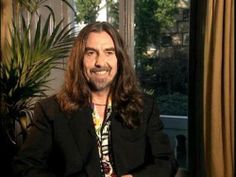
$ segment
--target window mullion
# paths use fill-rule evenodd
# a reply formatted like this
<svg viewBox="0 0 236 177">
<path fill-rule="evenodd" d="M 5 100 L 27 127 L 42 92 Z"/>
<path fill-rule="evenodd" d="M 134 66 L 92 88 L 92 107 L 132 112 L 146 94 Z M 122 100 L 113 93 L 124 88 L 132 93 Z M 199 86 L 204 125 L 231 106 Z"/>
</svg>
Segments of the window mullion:
<svg viewBox="0 0 236 177">
<path fill-rule="evenodd" d="M 119 31 L 124 41 L 127 46 L 128 52 L 131 58 L 133 64 L 135 63 L 134 60 L 134 0 L 119 0 Z"/>
</svg>

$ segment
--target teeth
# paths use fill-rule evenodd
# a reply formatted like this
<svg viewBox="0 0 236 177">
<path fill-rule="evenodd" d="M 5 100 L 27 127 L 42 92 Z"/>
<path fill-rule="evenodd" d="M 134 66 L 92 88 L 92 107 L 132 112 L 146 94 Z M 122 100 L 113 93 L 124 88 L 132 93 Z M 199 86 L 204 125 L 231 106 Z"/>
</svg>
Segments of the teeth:
<svg viewBox="0 0 236 177">
<path fill-rule="evenodd" d="M 108 72 L 106 71 L 98 71 L 100 72 L 95 72 L 96 74 L 101 75 L 106 74 Z"/>
</svg>

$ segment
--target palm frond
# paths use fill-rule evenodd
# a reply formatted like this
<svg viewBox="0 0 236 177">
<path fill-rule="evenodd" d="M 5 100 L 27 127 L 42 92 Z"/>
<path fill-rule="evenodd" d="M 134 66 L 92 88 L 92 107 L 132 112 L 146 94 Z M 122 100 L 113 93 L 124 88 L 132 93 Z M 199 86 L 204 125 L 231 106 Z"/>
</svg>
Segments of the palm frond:
<svg viewBox="0 0 236 177">
<path fill-rule="evenodd" d="M 67 57 L 69 51 L 74 41 L 73 28 L 69 28 L 70 24 L 62 27 L 62 21 L 54 25 L 51 33 L 49 33 L 50 23 L 54 15 L 49 14 L 45 23 L 42 23 L 41 16 L 38 17 L 38 21 L 36 23 L 36 30 L 34 36 L 32 36 L 29 25 L 26 24 L 23 16 L 21 19 L 23 24 L 19 30 L 14 24 L 11 33 L 10 31 L 11 40 L 7 45 L 9 52 L 8 58 L 6 58 L 0 63 L 1 77 L 0 86 L 3 92 L 0 103 L 6 105 L 8 112 L 17 110 L 30 108 L 32 105 L 32 98 L 41 97 L 50 88 L 46 85 L 50 80 L 48 79 L 52 69 L 58 69 L 58 64 L 62 63 L 62 58 Z"/>
</svg>

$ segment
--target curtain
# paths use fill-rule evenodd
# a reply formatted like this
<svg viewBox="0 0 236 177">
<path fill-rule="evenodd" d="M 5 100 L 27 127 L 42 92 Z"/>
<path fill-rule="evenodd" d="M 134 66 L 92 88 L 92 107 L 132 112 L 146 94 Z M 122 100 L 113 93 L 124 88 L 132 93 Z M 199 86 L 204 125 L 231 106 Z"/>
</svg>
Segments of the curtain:
<svg viewBox="0 0 236 177">
<path fill-rule="evenodd" d="M 208 177 L 233 177 L 234 175 L 234 132 L 234 0 L 207 0 L 206 5 L 206 14 L 204 34 L 203 65 L 203 129 L 204 155 L 206 175 Z"/>
<path fill-rule="evenodd" d="M 190 42 L 189 81 L 189 132 L 189 171 L 190 177 L 231 177 L 235 176 L 234 132 L 234 58 L 234 0 L 191 0 Z"/>
<path fill-rule="evenodd" d="M 0 51 L 1 49 L 0 58 L 0 62 L 3 59 L 5 54 L 3 49 L 4 49 L 6 43 L 6 39 L 7 41 L 9 37 L 9 29 L 11 25 L 12 11 L 12 1 L 10 0 L 2 0 L 1 3 L 1 21 L 0 19 L 1 25 L 1 44 Z"/>
</svg>

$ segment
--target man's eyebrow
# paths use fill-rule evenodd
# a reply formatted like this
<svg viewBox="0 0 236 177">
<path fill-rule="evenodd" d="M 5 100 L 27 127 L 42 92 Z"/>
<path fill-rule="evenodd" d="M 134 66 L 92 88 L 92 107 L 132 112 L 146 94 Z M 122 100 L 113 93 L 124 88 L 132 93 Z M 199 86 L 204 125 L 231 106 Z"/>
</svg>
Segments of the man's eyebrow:
<svg viewBox="0 0 236 177">
<path fill-rule="evenodd" d="M 98 52 L 98 50 L 94 48 L 90 47 L 85 47 L 85 51 L 89 51 L 89 50 L 93 51 Z M 113 47 L 108 47 L 110 48 L 105 48 L 104 51 L 115 51 L 115 48 Z"/>
<path fill-rule="evenodd" d="M 115 51 L 115 48 L 113 47 L 109 47 L 111 48 L 106 48 L 103 50 L 108 51 Z"/>
<path fill-rule="evenodd" d="M 91 50 L 96 52 L 98 51 L 94 48 L 90 47 L 85 47 L 85 51 Z"/>
</svg>

